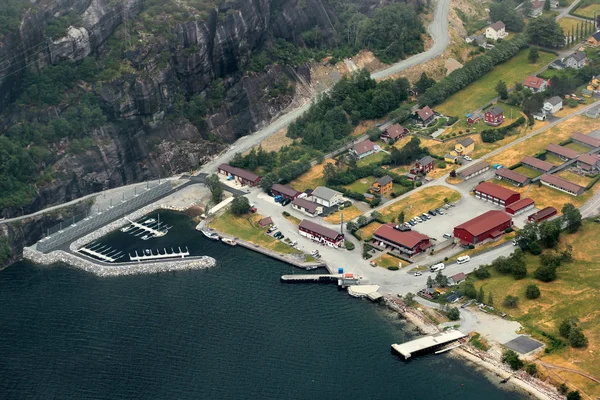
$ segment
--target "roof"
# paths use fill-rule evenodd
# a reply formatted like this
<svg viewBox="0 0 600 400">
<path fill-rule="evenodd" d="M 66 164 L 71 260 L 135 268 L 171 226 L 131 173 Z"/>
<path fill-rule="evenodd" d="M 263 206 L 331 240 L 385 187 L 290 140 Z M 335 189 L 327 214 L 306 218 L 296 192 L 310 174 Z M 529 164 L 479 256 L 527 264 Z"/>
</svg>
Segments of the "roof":
<svg viewBox="0 0 600 400">
<path fill-rule="evenodd" d="M 492 183 L 488 182 L 483 182 L 476 186 L 474 190 L 483 193 L 487 194 L 495 198 L 505 201 L 509 199 L 512 196 L 519 193 L 514 191 Z"/>
<path fill-rule="evenodd" d="M 219 166 L 218 169 L 222 170 L 231 174 L 247 180 L 253 182 L 260 178 L 260 176 L 250 171 L 235 167 L 224 163 Z"/>
<path fill-rule="evenodd" d="M 581 162 L 590 165 L 595 165 L 600 162 L 600 158 L 598 155 L 586 154 L 581 154 L 577 159 L 578 162 Z"/>
<path fill-rule="evenodd" d="M 322 206 L 317 203 L 311 201 L 304 198 L 297 198 L 292 201 L 292 204 L 305 209 L 312 214 L 316 213 L 317 208 Z"/>
<path fill-rule="evenodd" d="M 510 208 L 511 210 L 516 211 L 515 212 L 523 209 L 535 204 L 534 200 L 530 198 L 523 198 L 518 201 L 513 203 L 506 207 L 508 209 Z"/>
<path fill-rule="evenodd" d="M 355 144 L 353 148 L 356 153 L 360 155 L 374 150 L 375 146 L 375 145 L 371 140 L 367 139 L 365 140 Z"/>
<path fill-rule="evenodd" d="M 266 217 L 258 221 L 259 226 L 266 226 L 272 224 L 273 222 L 271 217 Z"/>
<path fill-rule="evenodd" d="M 425 240 L 429 240 L 429 237 L 413 230 L 404 232 L 394 229 L 394 224 L 384 224 L 377 229 L 373 234 L 374 235 L 410 249 L 416 247 L 421 241 Z"/>
<path fill-rule="evenodd" d="M 300 194 L 301 193 L 292 188 L 284 185 L 278 184 L 273 184 L 270 190 L 274 190 L 280 193 L 284 194 L 288 196 L 294 197 Z"/>
<path fill-rule="evenodd" d="M 503 112 L 502 108 L 498 106 L 495 106 L 490 109 L 485 112 L 487 112 L 491 113 L 493 116 L 497 116 L 503 114 Z"/>
<path fill-rule="evenodd" d="M 491 210 L 455 227 L 455 229 L 463 229 L 465 230 L 474 236 L 478 236 L 486 232 L 494 230 L 499 226 L 507 222 L 511 221 L 511 217 L 503 211 L 495 210 Z"/>
<path fill-rule="evenodd" d="M 579 153 L 571 149 L 564 147 L 551 143 L 547 146 L 546 150 L 550 152 L 554 153 L 569 159 L 574 159 L 578 157 Z"/>
<path fill-rule="evenodd" d="M 585 188 L 574 183 L 554 175 L 545 174 L 540 177 L 541 181 L 556 186 L 565 190 L 577 193 Z"/>
<path fill-rule="evenodd" d="M 417 114 L 421 120 L 425 121 L 426 120 L 433 116 L 434 114 L 433 110 L 428 106 L 426 106 L 421 109 L 417 111 Z"/>
<path fill-rule="evenodd" d="M 454 282 L 458 282 L 466 279 L 466 275 L 462 272 L 460 272 L 450 277 Z"/>
<path fill-rule="evenodd" d="M 583 52 L 575 52 L 573 53 L 566 58 L 572 58 L 579 62 L 580 61 L 584 60 L 587 58 L 585 53 Z"/>
<path fill-rule="evenodd" d="M 334 196 L 339 195 L 341 195 L 341 193 L 332 189 L 325 187 L 321 186 L 317 186 L 319 187 L 315 188 L 311 195 L 312 196 L 320 198 L 326 200 L 331 200 Z"/>
<path fill-rule="evenodd" d="M 531 87 L 529 88 L 539 89 L 545 81 L 544 79 L 534 76 L 529 75 L 524 82 L 524 86 Z"/>
<path fill-rule="evenodd" d="M 393 182 L 393 180 L 390 176 L 386 175 L 382 177 L 377 181 L 380 185 L 386 185 L 392 182 Z"/>
<path fill-rule="evenodd" d="M 475 142 L 474 141 L 472 138 L 468 137 L 458 141 L 457 144 L 459 144 L 463 146 L 463 147 L 467 147 Z"/>
<path fill-rule="evenodd" d="M 518 183 L 522 184 L 526 183 L 529 179 L 530 178 L 526 176 L 516 172 L 507 168 L 501 168 L 497 170 L 496 169 L 495 174 L 498 176 L 502 177 Z"/>
<path fill-rule="evenodd" d="M 538 220 L 543 219 L 549 216 L 557 213 L 557 210 L 553 207 L 547 207 L 535 213 L 530 215 L 531 216 L 527 217 L 535 220 Z"/>
<path fill-rule="evenodd" d="M 544 102 L 550 103 L 551 105 L 555 106 L 559 104 L 562 104 L 562 99 L 558 96 L 554 96 L 550 98 L 545 100 Z"/>
<path fill-rule="evenodd" d="M 551 170 L 551 169 L 555 167 L 554 165 L 550 163 L 531 156 L 525 156 L 520 163 L 530 165 L 534 167 L 542 170 L 546 172 Z"/>
<path fill-rule="evenodd" d="M 315 223 L 309 220 L 303 219 L 299 225 L 299 227 L 305 229 L 309 230 L 329 239 L 334 240 L 341 234 L 334 230 Z"/>
<path fill-rule="evenodd" d="M 426 165 L 430 164 L 430 163 L 435 161 L 433 157 L 429 156 L 426 156 L 415 162 L 421 165 Z"/>
<path fill-rule="evenodd" d="M 505 24 L 501 21 L 497 21 L 489 26 L 491 28 L 495 30 L 496 31 L 498 31 L 505 28 Z"/>
<path fill-rule="evenodd" d="M 600 139 L 595 138 L 591 136 L 583 134 L 578 132 L 574 132 L 571 136 L 571 139 L 588 145 L 594 147 L 600 147 Z"/>
<path fill-rule="evenodd" d="M 458 174 L 464 177 L 464 176 L 468 176 L 472 174 L 480 171 L 486 168 L 489 168 L 489 164 L 485 161 L 481 161 L 466 168 L 458 172 Z"/>
<path fill-rule="evenodd" d="M 592 36 L 595 40 L 600 41 L 600 31 L 597 32 L 591 35 L 591 38 Z"/>
<path fill-rule="evenodd" d="M 385 129 L 385 133 L 391 138 L 394 139 L 399 137 L 403 135 L 406 130 L 407 129 L 397 123 L 390 126 Z"/>
<path fill-rule="evenodd" d="M 533 1 L 531 2 L 532 8 L 533 10 L 541 8 L 543 8 L 544 4 L 544 2 L 542 1 Z"/>
<path fill-rule="evenodd" d="M 446 154 L 445 154 L 444 158 L 447 159 L 457 159 L 458 157 L 457 155 L 453 155 L 453 154 L 448 153 Z"/>
<path fill-rule="evenodd" d="M 392 348 L 406 358 L 411 357 L 412 353 L 448 343 L 465 337 L 466 335 L 457 330 L 453 329 L 423 337 L 407 342 L 400 344 L 392 344 Z"/>
</svg>

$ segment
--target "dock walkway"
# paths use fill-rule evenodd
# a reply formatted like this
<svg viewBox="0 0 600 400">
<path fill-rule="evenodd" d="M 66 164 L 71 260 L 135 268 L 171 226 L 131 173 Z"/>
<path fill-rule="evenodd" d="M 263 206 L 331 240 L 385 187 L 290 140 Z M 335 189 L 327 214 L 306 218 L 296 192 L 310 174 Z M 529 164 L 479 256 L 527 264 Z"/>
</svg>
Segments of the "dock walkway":
<svg viewBox="0 0 600 400">
<path fill-rule="evenodd" d="M 281 277 L 281 281 L 286 282 L 336 282 L 343 277 L 343 274 L 294 274 L 290 275 L 284 275 Z"/>
<path fill-rule="evenodd" d="M 392 344 L 392 348 L 406 359 L 410 358 L 413 354 L 439 348 L 452 342 L 466 337 L 466 335 L 455 329 L 423 337 L 401 344 Z"/>
<path fill-rule="evenodd" d="M 137 228 L 145 231 L 152 234 L 156 237 L 160 237 L 165 235 L 167 233 L 164 231 L 157 230 L 143 224 L 138 223 L 130 220 L 131 219 L 125 218 L 127 221 Z"/>
</svg>

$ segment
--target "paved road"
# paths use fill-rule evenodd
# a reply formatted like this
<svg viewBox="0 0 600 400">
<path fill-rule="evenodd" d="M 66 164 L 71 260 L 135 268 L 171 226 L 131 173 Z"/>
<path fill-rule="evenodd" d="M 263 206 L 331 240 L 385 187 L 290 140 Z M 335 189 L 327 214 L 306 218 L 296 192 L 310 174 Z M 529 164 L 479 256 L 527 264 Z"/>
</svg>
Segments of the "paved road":
<svg viewBox="0 0 600 400">
<path fill-rule="evenodd" d="M 559 14 L 556 18 L 557 21 L 562 18 L 568 16 L 569 16 L 569 12 L 582 0 L 575 0 L 570 6 L 561 10 L 560 10 Z M 579 17 L 575 17 L 575 18 L 580 19 Z"/>
</svg>

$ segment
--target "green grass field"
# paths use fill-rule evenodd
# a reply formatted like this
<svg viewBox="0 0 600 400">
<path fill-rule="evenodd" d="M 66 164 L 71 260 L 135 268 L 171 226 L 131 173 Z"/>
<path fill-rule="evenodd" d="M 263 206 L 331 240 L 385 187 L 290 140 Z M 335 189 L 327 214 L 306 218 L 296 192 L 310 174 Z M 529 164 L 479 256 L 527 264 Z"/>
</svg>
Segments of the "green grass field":
<svg viewBox="0 0 600 400">
<path fill-rule="evenodd" d="M 372 176 L 368 176 L 370 177 L 363 178 L 356 181 L 351 184 L 343 186 L 346 188 L 354 192 L 361 193 L 367 193 L 372 184 L 375 180 L 376 178 Z"/>
<path fill-rule="evenodd" d="M 564 146 L 577 152 L 582 154 L 586 153 L 592 149 L 579 143 L 573 142 L 570 143 Z"/>
<path fill-rule="evenodd" d="M 544 52 L 540 52 L 540 56 L 536 64 L 529 64 L 528 59 L 528 50 L 523 50 L 510 60 L 497 66 L 490 72 L 457 93 L 453 95 L 441 104 L 435 107 L 435 110 L 443 114 L 461 117 L 479 108 L 496 97 L 495 86 L 499 80 L 504 80 L 509 87 L 513 86 L 515 82 L 522 82 L 528 75 L 534 73 L 557 57 L 553 54 Z"/>
<path fill-rule="evenodd" d="M 591 4 L 587 6 L 583 7 L 580 7 L 573 11 L 573 14 L 584 18 L 593 19 L 596 14 L 600 14 L 600 3 L 595 3 L 597 4 Z"/>
<path fill-rule="evenodd" d="M 530 178 L 534 178 L 542 174 L 541 173 L 541 172 L 525 166 L 520 166 L 514 170 L 516 172 L 526 176 Z"/>
<path fill-rule="evenodd" d="M 557 156 L 553 154 L 548 153 L 547 152 L 545 161 L 557 166 L 560 165 L 561 165 L 565 162 Z"/>
<path fill-rule="evenodd" d="M 357 166 L 361 167 L 375 163 L 382 161 L 385 156 L 387 155 L 385 152 L 381 151 L 379 153 L 373 154 L 362 159 L 357 161 Z"/>
</svg>

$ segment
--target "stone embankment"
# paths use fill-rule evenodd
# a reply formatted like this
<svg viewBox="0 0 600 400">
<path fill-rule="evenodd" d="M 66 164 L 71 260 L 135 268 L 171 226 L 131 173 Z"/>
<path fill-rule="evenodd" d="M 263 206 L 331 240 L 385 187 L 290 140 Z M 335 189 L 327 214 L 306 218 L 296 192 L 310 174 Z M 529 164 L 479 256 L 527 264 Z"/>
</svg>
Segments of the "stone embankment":
<svg viewBox="0 0 600 400">
<path fill-rule="evenodd" d="M 108 264 L 84 258 L 74 254 L 59 250 L 46 254 L 40 252 L 32 247 L 24 248 L 23 257 L 41 265 L 49 265 L 57 263 L 65 263 L 71 266 L 102 277 L 144 274 L 188 270 L 197 270 L 210 268 L 216 266 L 216 261 L 213 257 L 204 256 L 150 263 L 120 263 Z"/>
</svg>

